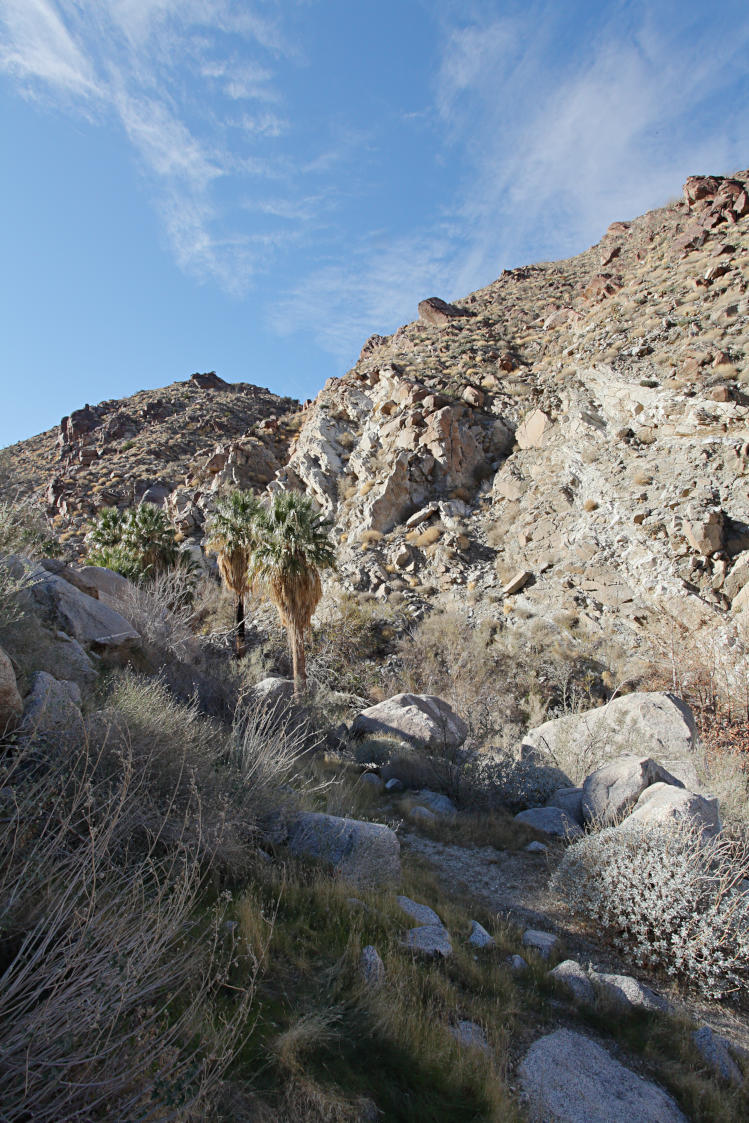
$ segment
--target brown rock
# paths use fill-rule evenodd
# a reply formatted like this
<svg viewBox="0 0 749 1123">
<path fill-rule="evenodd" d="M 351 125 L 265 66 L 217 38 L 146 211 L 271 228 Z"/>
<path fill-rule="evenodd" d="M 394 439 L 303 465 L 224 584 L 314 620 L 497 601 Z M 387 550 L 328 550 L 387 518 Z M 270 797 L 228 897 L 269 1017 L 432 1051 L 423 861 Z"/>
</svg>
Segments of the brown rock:
<svg viewBox="0 0 749 1123">
<path fill-rule="evenodd" d="M 472 386 L 468 386 L 463 390 L 462 399 L 475 408 L 479 408 L 483 407 L 484 401 L 484 394 L 479 390 Z"/>
<path fill-rule="evenodd" d="M 606 273 L 601 273 L 594 276 L 583 291 L 583 297 L 590 302 L 597 302 L 613 295 L 621 288 L 621 280 Z"/>
<path fill-rule="evenodd" d="M 706 199 L 712 199 L 716 194 L 720 185 L 722 177 L 708 176 L 689 176 L 685 182 L 683 191 L 687 203 L 691 206 L 700 201 Z"/>
<path fill-rule="evenodd" d="M 603 267 L 609 264 L 619 256 L 621 252 L 621 246 L 616 245 L 607 251 L 604 251 L 601 256 L 600 261 L 601 266 Z"/>
<path fill-rule="evenodd" d="M 470 317 L 473 313 L 450 304 L 437 297 L 432 297 L 419 302 L 418 311 L 420 319 L 431 325 L 441 327 L 458 318 Z"/>
</svg>

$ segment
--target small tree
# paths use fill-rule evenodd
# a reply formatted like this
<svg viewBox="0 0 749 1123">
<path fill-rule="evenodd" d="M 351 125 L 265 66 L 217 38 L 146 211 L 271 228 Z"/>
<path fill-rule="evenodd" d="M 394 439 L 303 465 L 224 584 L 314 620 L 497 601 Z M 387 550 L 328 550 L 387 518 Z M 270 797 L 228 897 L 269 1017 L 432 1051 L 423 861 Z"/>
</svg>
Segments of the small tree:
<svg viewBox="0 0 749 1123">
<path fill-rule="evenodd" d="M 296 492 L 276 492 L 267 507 L 260 508 L 256 517 L 257 539 L 250 563 L 251 577 L 263 583 L 278 611 L 281 622 L 287 631 L 292 655 L 295 693 L 302 693 L 306 687 L 306 666 L 304 646 L 304 636 L 322 594 L 320 569 L 335 566 L 334 548 L 328 536 L 329 524 L 315 512 L 311 498 Z"/>
<path fill-rule="evenodd" d="M 249 565 L 256 540 L 257 517 L 261 509 L 259 502 L 251 492 L 237 490 L 218 502 L 216 511 L 207 528 L 207 547 L 216 552 L 219 571 L 226 587 L 236 596 L 236 611 L 235 654 L 238 659 L 245 653 L 245 599 L 250 587 Z"/>
</svg>

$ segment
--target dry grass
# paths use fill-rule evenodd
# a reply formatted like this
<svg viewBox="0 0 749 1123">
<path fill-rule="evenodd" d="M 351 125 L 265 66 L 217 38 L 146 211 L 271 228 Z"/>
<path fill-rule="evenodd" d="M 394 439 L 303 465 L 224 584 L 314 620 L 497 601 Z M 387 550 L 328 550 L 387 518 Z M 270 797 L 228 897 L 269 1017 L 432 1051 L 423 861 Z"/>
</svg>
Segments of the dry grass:
<svg viewBox="0 0 749 1123">
<path fill-rule="evenodd" d="M 0 771 L 0 794 L 6 817 L 0 841 L 0 912 L 3 934 L 0 992 L 0 1115 L 10 1120 L 32 1118 L 42 1123 L 75 1118 L 167 1118 L 170 1105 L 181 1104 L 184 1119 L 204 1118 L 246 1027 L 257 966 L 237 947 L 237 957 L 246 961 L 230 1015 L 214 1020 L 213 997 L 226 978 L 229 964 L 223 945 L 221 906 L 206 911 L 203 889 L 210 838 L 196 846 L 195 830 L 201 819 L 200 797 L 195 788 L 180 811 L 177 794 L 169 803 L 169 814 L 152 821 L 147 836 L 140 835 L 144 802 L 153 805 L 148 779 L 137 766 L 132 751 L 120 742 L 113 761 L 105 748 L 83 739 L 65 756 L 47 760 L 33 742 L 4 758 Z"/>
<path fill-rule="evenodd" d="M 426 548 L 435 544 L 440 538 L 444 532 L 444 527 L 438 523 L 430 526 L 424 530 L 415 529 L 407 533 L 406 540 L 409 544 L 422 548 Z"/>
</svg>

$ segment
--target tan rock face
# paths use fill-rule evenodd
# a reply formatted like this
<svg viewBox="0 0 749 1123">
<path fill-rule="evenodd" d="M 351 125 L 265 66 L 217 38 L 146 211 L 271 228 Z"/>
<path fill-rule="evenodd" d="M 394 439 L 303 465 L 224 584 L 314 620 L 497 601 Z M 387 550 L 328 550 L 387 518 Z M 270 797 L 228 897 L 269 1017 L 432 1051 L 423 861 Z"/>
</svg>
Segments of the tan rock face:
<svg viewBox="0 0 749 1123">
<path fill-rule="evenodd" d="M 526 417 L 516 431 L 516 441 L 520 449 L 540 448 L 551 424 L 550 418 L 541 410 L 534 410 Z"/>
<path fill-rule="evenodd" d="M 4 732 L 10 732 L 16 727 L 23 711 L 23 704 L 17 687 L 15 675 L 11 661 L 4 650 L 0 647 L 0 735 Z"/>
</svg>

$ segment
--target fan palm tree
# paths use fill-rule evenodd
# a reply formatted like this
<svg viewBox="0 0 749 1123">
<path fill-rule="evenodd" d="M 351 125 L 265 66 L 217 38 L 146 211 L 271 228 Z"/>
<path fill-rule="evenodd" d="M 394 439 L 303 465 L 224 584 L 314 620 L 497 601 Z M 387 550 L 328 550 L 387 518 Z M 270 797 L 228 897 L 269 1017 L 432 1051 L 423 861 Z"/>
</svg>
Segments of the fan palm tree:
<svg viewBox="0 0 749 1123">
<path fill-rule="evenodd" d="M 207 531 L 207 547 L 216 552 L 219 571 L 226 587 L 236 596 L 236 609 L 235 653 L 237 658 L 241 658 L 245 650 L 245 598 L 250 588 L 249 564 L 256 541 L 256 524 L 261 505 L 251 492 L 237 490 L 219 500 L 215 513 L 209 523 Z"/>
<path fill-rule="evenodd" d="M 102 508 L 87 536 L 89 548 L 88 559 L 90 563 L 111 568 L 136 581 L 147 579 L 177 564 L 179 559 L 174 529 L 163 511 L 151 504 L 145 503 L 125 511 L 114 508 Z"/>
<path fill-rule="evenodd" d="M 322 594 L 320 569 L 335 566 L 334 548 L 328 536 L 329 524 L 317 514 L 309 497 L 293 491 L 274 493 L 268 506 L 260 509 L 256 519 L 257 539 L 250 563 L 251 577 L 263 583 L 278 611 L 281 622 L 287 631 L 292 655 L 295 693 L 300 694 L 306 687 L 306 663 L 303 638 Z"/>
</svg>

